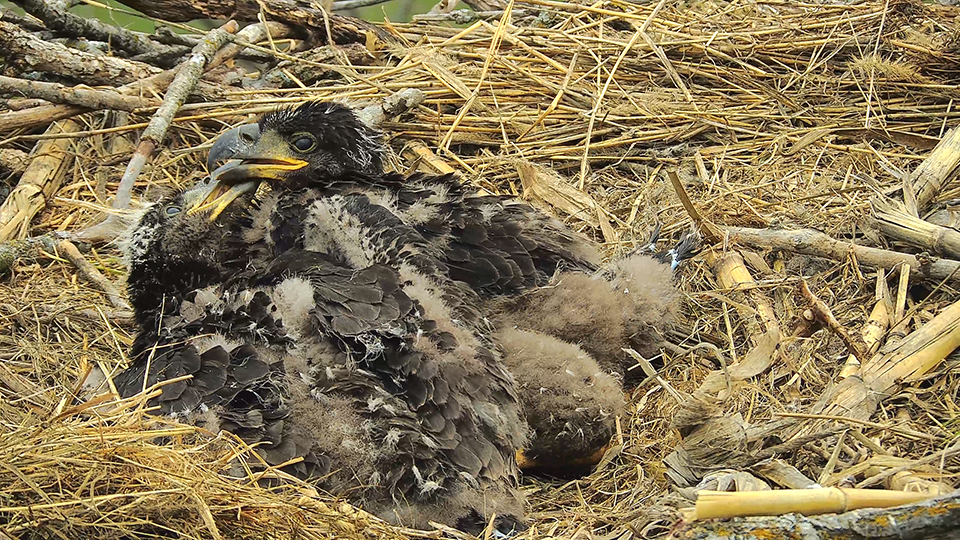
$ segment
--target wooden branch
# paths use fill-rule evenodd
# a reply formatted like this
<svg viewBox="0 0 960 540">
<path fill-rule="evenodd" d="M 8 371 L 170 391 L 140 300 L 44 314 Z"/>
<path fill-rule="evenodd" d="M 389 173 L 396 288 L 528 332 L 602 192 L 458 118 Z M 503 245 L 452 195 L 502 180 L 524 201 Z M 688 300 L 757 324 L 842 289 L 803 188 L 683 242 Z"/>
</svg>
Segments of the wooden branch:
<svg viewBox="0 0 960 540">
<path fill-rule="evenodd" d="M 12 24 L 0 21 L 0 57 L 17 73 L 36 71 L 55 74 L 61 77 L 67 77 L 92 86 L 113 86 L 143 79 L 160 72 L 159 68 L 147 64 L 111 56 L 99 56 L 69 48 L 63 45 L 42 40 L 24 31 Z"/>
<path fill-rule="evenodd" d="M 15 93 L 56 103 L 77 105 L 91 109 L 107 109 L 131 111 L 151 105 L 152 101 L 140 97 L 124 95 L 114 90 L 100 90 L 78 87 L 68 87 L 61 84 L 36 81 L 0 76 L 0 92 Z"/>
<path fill-rule="evenodd" d="M 72 105 L 43 105 L 23 110 L 0 114 L 0 134 L 17 129 L 26 129 L 73 117 L 88 111 L 88 108 Z"/>
<path fill-rule="evenodd" d="M 0 207 L 0 241 L 26 237 L 30 222 L 37 213 L 45 207 L 46 199 L 53 196 L 60 187 L 66 172 L 72 162 L 72 155 L 67 151 L 72 141 L 69 139 L 51 139 L 38 142 L 32 154 L 32 161 L 21 176 L 20 181 Z M 45 133 L 50 134 L 64 134 L 80 131 L 82 126 L 78 123 L 68 119 L 59 124 L 53 124 Z"/>
<path fill-rule="evenodd" d="M 91 38 L 95 40 L 107 42 L 116 47 L 134 54 L 157 53 L 169 53 L 169 47 L 153 42 L 145 36 L 130 31 L 123 28 L 106 24 L 94 18 L 87 18 L 76 15 L 61 8 L 61 4 L 44 0 L 10 0 L 15 4 L 19 5 L 28 13 L 43 21 L 50 29 L 70 36 Z"/>
<path fill-rule="evenodd" d="M 31 16 L 21 16 L 5 6 L 0 5 L 0 21 L 3 21 L 14 24 L 26 30 L 33 32 L 47 31 L 48 29 L 44 26 L 42 22 Z"/>
<path fill-rule="evenodd" d="M 946 183 L 955 176 L 960 165 L 960 129 L 954 128 L 947 132 L 943 138 L 930 154 L 910 175 L 905 181 L 906 185 L 911 186 L 912 196 L 905 197 L 908 211 L 916 217 L 920 216 Z"/>
<path fill-rule="evenodd" d="M 222 0 L 194 0 L 187 2 L 180 0 L 119 0 L 124 4 L 148 15 L 172 22 L 184 22 L 196 19 L 231 19 L 244 22 L 258 21 L 261 11 L 271 20 L 281 22 L 306 32 L 315 43 L 324 43 L 328 41 L 325 21 L 329 21 L 332 40 L 335 44 L 366 43 L 368 31 L 382 41 L 392 43 L 397 39 L 377 25 L 356 18 L 330 13 L 325 14 L 319 7 L 320 2 L 305 0 L 268 0 L 246 1 Z"/>
<path fill-rule="evenodd" d="M 906 207 L 894 201 L 875 199 L 872 204 L 874 217 L 881 232 L 888 237 L 928 251 L 933 254 L 942 255 L 954 259 L 960 259 L 960 233 L 955 229 L 941 226 L 930 223 L 910 214 Z"/>
<path fill-rule="evenodd" d="M 412 22 L 451 22 L 457 24 L 469 24 L 481 20 L 489 21 L 502 19 L 504 10 L 484 11 L 476 11 L 465 9 L 461 9 L 445 13 L 429 13 L 412 15 Z M 515 9 L 512 12 L 515 17 L 522 17 L 527 15 L 530 11 Z"/>
<path fill-rule="evenodd" d="M 8 273 L 18 261 L 24 262 L 33 261 L 40 258 L 44 252 L 52 253 L 56 250 L 55 245 L 60 239 L 50 235 L 42 235 L 21 240 L 15 240 L 0 243 L 0 275 Z"/>
<path fill-rule="evenodd" d="M 840 514 L 814 517 L 805 517 L 799 514 L 791 514 L 768 518 L 742 518 L 704 523 L 689 524 L 674 532 L 674 537 L 687 540 L 720 539 L 756 540 L 774 538 L 802 538 L 806 540 L 821 540 L 842 538 L 853 540 L 869 538 L 880 540 L 935 540 L 955 537 L 956 524 L 960 521 L 960 491 L 950 495 L 894 508 L 856 510 Z"/>
<path fill-rule="evenodd" d="M 0 132 L 8 131 L 17 128 L 27 128 L 74 116 L 91 110 L 87 108 L 71 105 L 43 105 L 33 108 L 4 114 L 0 114 Z M 124 95 L 141 96 L 154 93 L 163 93 L 176 75 L 179 67 L 163 71 L 149 77 L 135 80 L 120 87 L 116 90 Z M 280 23 L 268 23 L 267 27 L 261 24 L 251 25 L 245 28 L 237 35 L 237 39 L 247 42 L 260 41 L 266 37 L 266 27 L 270 30 L 272 37 L 285 37 L 293 31 Z M 208 65 L 208 70 L 216 67 L 236 56 L 245 46 L 238 44 L 230 44 L 219 51 Z M 220 96 L 220 90 L 200 82 L 197 91 L 201 98 L 211 101 L 217 100 Z"/>
<path fill-rule="evenodd" d="M 807 229 L 787 230 L 756 229 L 740 227 L 723 227 L 731 241 L 761 248 L 777 249 L 843 261 L 851 254 L 855 256 L 858 263 L 875 268 L 890 268 L 903 263 L 910 265 L 913 278 L 938 281 L 947 280 L 956 281 L 960 280 L 960 262 L 952 260 L 943 259 L 931 261 L 919 259 L 912 255 L 854 244 L 836 240 L 818 231 Z"/>
</svg>

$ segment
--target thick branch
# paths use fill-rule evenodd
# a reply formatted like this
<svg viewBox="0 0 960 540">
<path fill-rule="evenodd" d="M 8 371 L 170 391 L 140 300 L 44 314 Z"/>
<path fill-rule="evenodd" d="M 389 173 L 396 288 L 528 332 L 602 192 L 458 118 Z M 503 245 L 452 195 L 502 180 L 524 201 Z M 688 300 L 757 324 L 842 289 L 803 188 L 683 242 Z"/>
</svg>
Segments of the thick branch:
<svg viewBox="0 0 960 540">
<path fill-rule="evenodd" d="M 858 263 L 875 268 L 892 268 L 900 264 L 909 264 L 914 278 L 941 281 L 947 279 L 960 282 L 960 262 L 946 259 L 934 260 L 921 260 L 912 255 L 854 244 L 836 240 L 820 232 L 808 229 L 788 230 L 755 229 L 739 227 L 722 227 L 731 241 L 756 247 L 777 249 L 843 261 L 850 255 L 854 256 Z"/>
<path fill-rule="evenodd" d="M 888 540 L 909 540 L 955 538 L 956 523 L 960 523 L 960 490 L 948 496 L 894 508 L 859 510 L 833 515 L 810 517 L 794 514 L 768 518 L 740 518 L 688 525 L 684 530 L 675 532 L 676 537 L 692 540 L 701 539 L 741 539 L 745 540 L 775 538 L 815 540 L 843 538 L 849 540 L 871 539 Z"/>
<path fill-rule="evenodd" d="M 12 74 L 36 71 L 55 74 L 62 77 L 67 77 L 92 86 L 113 86 L 146 78 L 160 72 L 160 69 L 146 64 L 111 56 L 99 56 L 74 49 L 55 43 L 44 41 L 22 30 L 13 24 L 0 21 L 0 56 Z"/>
<path fill-rule="evenodd" d="M 0 133 L 18 128 L 28 128 L 40 125 L 48 124 L 53 121 L 71 117 L 89 111 L 89 108 L 72 105 L 56 104 L 58 105 L 44 105 L 22 110 L 0 114 Z M 137 78 L 117 89 L 120 93 L 131 96 L 140 96 L 152 93 L 162 93 L 175 77 L 179 69 L 177 68 L 161 71 L 150 76 Z M 196 92 L 203 98 L 211 101 L 219 98 L 220 90 L 207 84 L 200 83 Z M 240 37 L 252 28 L 249 34 L 252 39 L 263 35 L 261 25 L 253 25 L 241 32 Z M 210 68 L 216 66 L 233 56 L 218 54 L 210 64 Z M 0 26 L 0 46 L 3 39 L 2 31 L 4 27 Z M 236 49 L 231 55 L 235 55 L 241 49 Z M 278 25 L 271 25 L 275 28 L 280 32 Z M 111 87 L 116 83 L 110 83 Z"/>
<path fill-rule="evenodd" d="M 257 21 L 261 11 L 267 15 L 267 19 L 282 22 L 307 31 L 311 37 L 320 42 L 327 42 L 326 23 L 328 19 L 333 41 L 337 44 L 356 43 L 366 43 L 367 32 L 371 32 L 383 41 L 393 42 L 394 38 L 377 25 L 356 18 L 334 14 L 325 14 L 319 7 L 319 2 L 307 0 L 245 0 L 241 1 L 219 0 L 194 0 L 187 2 L 180 0 L 119 0 L 124 4 L 151 16 L 174 22 L 184 22 L 196 19 L 230 19 L 246 22 Z"/>
<path fill-rule="evenodd" d="M 134 54 L 160 53 L 167 52 L 168 47 L 151 42 L 146 36 L 140 35 L 122 28 L 106 24 L 97 19 L 80 17 L 63 9 L 55 3 L 44 0 L 10 0 L 20 6 L 27 12 L 41 20 L 54 31 L 73 36 L 82 36 L 109 43 L 114 46 Z"/>
<path fill-rule="evenodd" d="M 26 30 L 36 32 L 49 30 L 42 24 L 42 22 L 31 16 L 22 16 L 14 12 L 10 9 L 0 5 L 0 21 L 12 23 Z"/>
<path fill-rule="evenodd" d="M 109 109 L 131 111 L 151 105 L 150 101 L 138 97 L 124 95 L 114 90 L 97 90 L 88 88 L 68 87 L 61 84 L 36 81 L 0 76 L 0 92 L 20 94 L 24 96 L 43 99 L 50 102 L 77 105 L 93 109 Z"/>
</svg>

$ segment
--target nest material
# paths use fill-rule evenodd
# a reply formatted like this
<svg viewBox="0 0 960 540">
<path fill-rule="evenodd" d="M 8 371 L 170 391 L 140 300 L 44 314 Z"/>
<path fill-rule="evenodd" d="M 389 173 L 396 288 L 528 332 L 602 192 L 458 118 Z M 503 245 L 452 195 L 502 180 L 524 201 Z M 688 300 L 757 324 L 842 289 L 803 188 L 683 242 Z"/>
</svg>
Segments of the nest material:
<svg viewBox="0 0 960 540">
<path fill-rule="evenodd" d="M 373 53 L 368 65 L 324 70 L 286 54 L 282 80 L 305 82 L 310 88 L 225 88 L 220 101 L 187 104 L 136 184 L 136 198 L 147 203 L 202 176 L 205 145 L 227 125 L 245 121 L 248 115 L 306 99 L 346 99 L 360 104 L 409 87 L 424 90 L 427 100 L 414 114 L 384 125 L 400 170 L 453 168 L 482 191 L 527 197 L 602 243 L 612 256 L 640 246 L 659 222 L 666 238 L 691 228 L 691 216 L 666 173 L 675 172 L 700 222 L 721 226 L 815 228 L 836 239 L 910 251 L 886 239 L 868 222 L 875 196 L 900 197 L 903 182 L 958 119 L 957 9 L 901 1 L 826 5 L 747 1 L 641 6 L 614 0 L 588 5 L 532 0 L 510 24 L 480 20 L 464 28 L 432 23 L 383 25 L 400 42 Z M 851 257 L 838 260 L 783 251 L 739 248 L 731 264 L 731 245 L 720 241 L 681 272 L 685 306 L 672 348 L 638 368 L 659 370 L 634 390 L 611 450 L 591 476 L 571 482 L 525 479 L 533 525 L 525 537 L 592 535 L 607 538 L 664 536 L 679 519 L 675 508 L 689 504 L 674 491 L 729 463 L 772 481 L 768 460 L 775 457 L 804 477 L 824 485 L 955 486 L 960 463 L 948 448 L 956 430 L 958 381 L 950 358 L 883 396 L 877 411 L 859 422 L 820 415 L 851 354 L 838 328 L 858 337 L 876 306 L 878 284 L 890 277 L 895 327 L 886 340 L 919 328 L 959 298 L 951 282 L 899 281 L 896 268 L 863 268 Z M 257 458 L 238 441 L 147 416 L 141 402 L 89 402 L 80 384 L 93 363 L 110 373 L 123 366 L 134 328 L 64 260 L 49 254 L 17 264 L 0 289 L 0 522 L 9 536 L 121 538 L 125 535 L 231 538 L 426 537 L 424 533 L 396 528 L 295 483 L 271 490 L 226 477 L 230 457 Z M 76 116 L 56 147 L 73 158 L 47 208 L 32 223 L 9 227 L 32 234 L 84 228 L 99 221 L 132 152 L 130 133 L 143 128 L 151 109 L 121 119 L 100 112 Z M 107 244 L 86 256 L 109 280 L 123 281 L 117 249 Z M 3 148 L 29 151 L 41 137 L 34 129 L 0 132 Z M 834 319 L 833 327 L 797 285 L 801 277 Z M 756 279 L 745 291 L 722 270 L 725 264 Z M 726 443 L 702 431 L 721 419 L 731 434 Z M 947 202 L 960 193 L 957 183 L 946 184 L 936 198 Z M 690 441 L 708 440 L 716 451 L 683 448 Z M 730 369 L 753 358 L 762 355 L 754 369 Z M 773 326 L 777 346 L 764 354 Z M 711 373 L 709 397 L 700 387 Z"/>
</svg>

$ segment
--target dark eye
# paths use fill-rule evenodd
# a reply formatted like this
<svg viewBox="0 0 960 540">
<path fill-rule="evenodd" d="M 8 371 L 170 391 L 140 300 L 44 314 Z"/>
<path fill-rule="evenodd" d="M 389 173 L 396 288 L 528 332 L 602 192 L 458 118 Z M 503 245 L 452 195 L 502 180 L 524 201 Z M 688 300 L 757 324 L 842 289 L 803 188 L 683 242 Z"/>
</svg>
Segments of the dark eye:
<svg viewBox="0 0 960 540">
<path fill-rule="evenodd" d="M 179 214 L 182 210 L 180 207 L 171 205 L 172 206 L 167 206 L 164 211 L 167 216 L 173 216 Z"/>
<path fill-rule="evenodd" d="M 317 146 L 316 140 L 310 133 L 298 133 L 293 135 L 292 139 L 294 148 L 298 151 L 304 153 L 312 151 Z"/>
</svg>

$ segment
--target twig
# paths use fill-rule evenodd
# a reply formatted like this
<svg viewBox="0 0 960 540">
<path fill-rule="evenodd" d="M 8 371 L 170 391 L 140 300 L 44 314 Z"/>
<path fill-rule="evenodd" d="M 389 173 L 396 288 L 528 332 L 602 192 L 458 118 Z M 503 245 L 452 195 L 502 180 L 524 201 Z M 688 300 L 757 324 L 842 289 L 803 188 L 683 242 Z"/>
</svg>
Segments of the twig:
<svg viewBox="0 0 960 540">
<path fill-rule="evenodd" d="M 805 299 L 812 304 L 812 307 L 815 314 L 828 328 L 839 336 L 849 351 L 859 359 L 861 363 L 866 362 L 869 358 L 863 346 L 862 340 L 855 340 L 837 320 L 830 309 L 829 306 L 811 291 L 805 280 L 800 280 L 800 290 Z"/>
<path fill-rule="evenodd" d="M 121 179 L 113 205 L 117 209 L 129 208 L 134 184 L 148 158 L 165 135 L 176 113 L 198 81 L 204 68 L 222 46 L 232 38 L 238 27 L 237 22 L 229 21 L 221 27 L 208 33 L 195 48 L 189 59 L 181 66 L 166 92 L 163 102 L 143 132 L 138 146 Z M 88 240 L 114 238 L 123 225 L 121 219 L 112 213 L 105 221 L 81 233 L 80 237 Z"/>
<path fill-rule="evenodd" d="M 36 81 L 8 77 L 0 75 L 0 92 L 9 93 L 15 93 L 30 97 L 42 99 L 50 102 L 77 105 L 92 109 L 109 109 L 131 111 L 151 105 L 150 101 L 138 97 L 125 95 L 113 90 L 100 90 L 77 87 L 68 87 L 61 84 Z"/>
<path fill-rule="evenodd" d="M 206 35 L 194 49 L 190 57 L 181 67 L 166 92 L 163 102 L 141 135 L 141 140 L 121 180 L 114 203 L 114 208 L 125 209 L 129 207 L 133 186 L 142 168 L 158 143 L 163 139 L 177 111 L 182 105 L 191 91 L 196 86 L 205 66 L 215 60 L 217 51 L 231 39 L 238 28 L 237 22 L 229 21 L 220 28 L 213 30 Z"/>
<path fill-rule="evenodd" d="M 464 9 L 443 13 L 428 13 L 415 15 L 411 18 L 415 22 L 452 22 L 458 24 L 468 24 L 480 20 L 488 21 L 502 18 L 503 14 L 503 10 L 484 11 L 475 11 Z M 528 11 L 524 10 L 514 9 L 512 14 L 516 17 L 523 17 L 527 15 Z M 336 10 L 336 1 L 333 6 Z"/>
<path fill-rule="evenodd" d="M 0 243 L 0 274 L 5 274 L 11 270 L 15 262 L 20 261 L 30 261 L 40 258 L 44 252 L 54 252 L 56 243 L 62 239 L 52 235 L 42 235 L 21 240 L 17 240 Z"/>
</svg>

